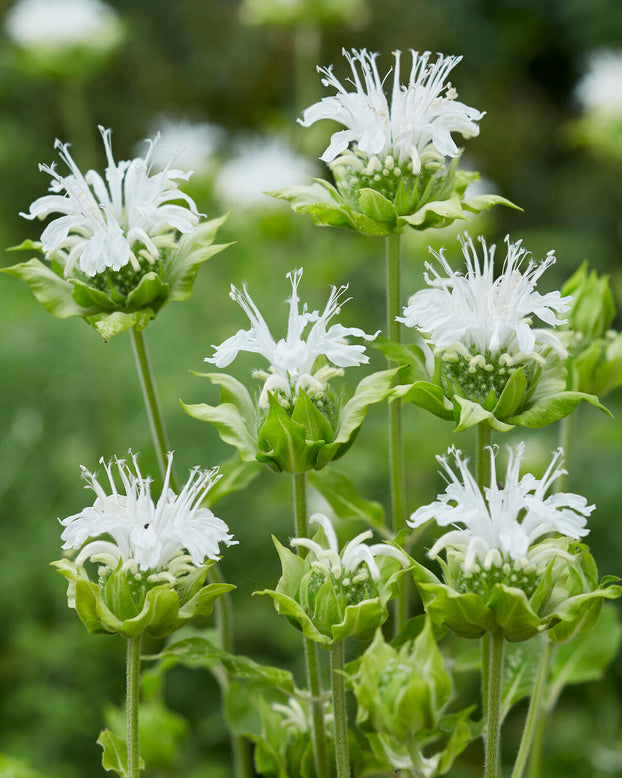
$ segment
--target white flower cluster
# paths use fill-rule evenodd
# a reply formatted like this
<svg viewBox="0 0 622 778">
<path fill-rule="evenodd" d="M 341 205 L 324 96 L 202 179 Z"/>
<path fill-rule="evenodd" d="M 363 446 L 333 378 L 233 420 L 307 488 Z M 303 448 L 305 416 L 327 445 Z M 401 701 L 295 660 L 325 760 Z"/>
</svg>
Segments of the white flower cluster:
<svg viewBox="0 0 622 778">
<path fill-rule="evenodd" d="M 397 165 L 409 164 L 415 176 L 420 172 L 423 155 L 431 150 L 434 157 L 456 157 L 460 152 L 452 137 L 452 132 L 456 132 L 467 138 L 478 135 L 479 129 L 477 123 L 485 114 L 458 101 L 456 91 L 447 80 L 449 74 L 462 57 L 438 55 L 436 61 L 432 62 L 430 52 L 419 53 L 411 50 L 412 62 L 408 83 L 403 86 L 400 80 L 401 51 L 394 52 L 393 85 L 390 103 L 384 93 L 384 79 L 380 76 L 376 63 L 377 53 L 371 53 L 364 49 L 347 52 L 344 48 L 343 53 L 348 60 L 352 73 L 351 83 L 356 89 L 351 93 L 334 75 L 332 66 L 317 69 L 323 75 L 322 84 L 337 89 L 337 94 L 325 98 L 306 109 L 300 122 L 305 128 L 322 119 L 331 119 L 348 128 L 334 133 L 321 159 L 330 164 L 353 144 L 370 159 L 368 174 L 382 168 L 385 158 L 391 155 L 391 163 Z"/>
<path fill-rule="evenodd" d="M 576 95 L 584 110 L 589 113 L 593 112 L 604 117 L 617 118 L 622 117 L 622 90 L 620 86 L 622 82 L 622 51 L 599 50 L 592 53 L 588 60 L 586 72 L 576 86 Z"/>
<path fill-rule="evenodd" d="M 541 542 L 549 533 L 558 533 L 569 538 L 578 539 L 587 535 L 586 518 L 595 509 L 580 495 L 560 492 L 544 497 L 552 483 L 566 472 L 560 465 L 562 449 L 556 451 L 543 477 L 539 480 L 529 473 L 520 478 L 520 467 L 525 444 L 520 442 L 515 453 L 508 446 L 509 458 L 504 486 L 499 486 L 495 458 L 496 452 L 490 447 L 491 473 L 490 484 L 481 491 L 460 451 L 452 447 L 448 452 L 453 458 L 459 474 L 454 472 L 446 456 L 436 457 L 446 475 L 448 483 L 445 493 L 439 494 L 436 501 L 421 507 L 412 514 L 408 523 L 414 529 L 433 518 L 439 526 L 456 528 L 439 537 L 428 553 L 434 559 L 443 548 L 453 548 L 464 555 L 464 569 L 466 573 L 476 572 L 482 567 L 486 570 L 511 562 L 516 568 L 537 567 L 552 557 L 565 555 L 565 551 L 553 543 Z"/>
<path fill-rule="evenodd" d="M 275 341 L 265 321 L 245 287 L 241 290 L 232 285 L 230 295 L 242 308 L 251 322 L 250 330 L 240 330 L 215 348 L 214 357 L 204 359 L 222 369 L 230 364 L 241 351 L 262 354 L 270 364 L 269 373 L 258 371 L 254 375 L 265 380 L 259 403 L 261 407 L 268 407 L 268 392 L 281 393 L 287 401 L 295 398 L 300 387 L 314 396 L 321 396 L 325 391 L 327 381 L 333 376 L 341 374 L 341 368 L 367 363 L 370 359 L 364 354 L 365 346 L 357 344 L 348 344 L 345 338 L 350 335 L 372 341 L 378 334 L 368 335 L 362 329 L 334 324 L 328 327 L 328 323 L 333 316 L 340 312 L 341 299 L 348 287 L 333 287 L 324 311 L 309 311 L 306 304 L 299 310 L 298 288 L 303 272 L 301 268 L 287 274 L 292 286 L 292 294 L 288 301 L 290 309 L 286 338 Z M 326 365 L 313 372 L 315 362 L 319 356 L 323 356 L 337 368 Z M 305 330 L 310 323 L 310 328 L 305 337 Z"/>
<path fill-rule="evenodd" d="M 70 171 L 69 175 L 61 176 L 52 165 L 40 165 L 40 169 L 52 177 L 50 194 L 39 198 L 31 204 L 29 212 L 20 214 L 29 219 L 43 219 L 53 213 L 61 213 L 44 230 L 41 236 L 43 252 L 63 260 L 65 276 L 69 276 L 76 264 L 89 277 L 110 269 L 117 271 L 130 263 L 138 271 L 140 258 L 152 263 L 159 259 L 162 248 L 175 246 L 173 232 L 189 233 L 198 225 L 200 215 L 193 200 L 178 188 L 175 179 L 188 179 L 191 174 L 167 167 L 161 172 L 151 173 L 152 158 L 158 139 L 148 141 L 149 147 L 145 157 L 116 163 L 112 155 L 111 130 L 100 127 L 108 164 L 105 171 L 105 180 L 93 169 L 83 175 L 69 153 L 69 145 L 56 141 L 55 145 Z M 180 199 L 185 205 L 175 204 Z"/>
<path fill-rule="evenodd" d="M 151 497 L 151 479 L 141 474 L 136 457 L 132 456 L 132 467 L 123 459 L 114 460 L 123 491 L 117 491 L 112 463 L 103 462 L 109 482 L 111 493 L 107 494 L 94 473 L 82 468 L 84 478 L 97 497 L 92 506 L 62 520 L 64 549 L 80 550 L 75 563 L 81 565 L 88 559 L 112 569 L 119 564 L 135 573 L 148 571 L 158 579 L 174 580 L 178 575 L 219 557 L 219 543 L 229 546 L 237 543 L 228 532 L 228 526 L 207 508 L 200 507 L 207 493 L 220 477 L 217 466 L 209 471 L 195 468 L 178 496 L 169 487 L 173 456 L 171 452 L 168 456 L 168 466 L 162 492 L 156 504 Z M 101 538 L 108 535 L 111 540 Z"/>
</svg>

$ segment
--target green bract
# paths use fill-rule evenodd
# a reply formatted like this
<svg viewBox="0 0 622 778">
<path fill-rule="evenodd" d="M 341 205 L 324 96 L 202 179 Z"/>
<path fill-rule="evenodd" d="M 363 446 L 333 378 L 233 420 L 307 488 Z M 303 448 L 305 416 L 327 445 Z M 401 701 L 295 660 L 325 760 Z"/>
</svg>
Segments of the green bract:
<svg viewBox="0 0 622 778">
<path fill-rule="evenodd" d="M 413 643 L 408 642 L 396 649 L 385 642 L 380 629 L 362 657 L 357 674 L 352 678 L 351 683 L 357 702 L 357 723 L 366 734 L 376 756 L 387 768 L 408 770 L 411 775 L 429 778 L 447 773 L 455 758 L 473 738 L 467 722 L 471 708 L 452 716 L 445 716 L 444 711 L 452 695 L 453 687 L 434 637 L 430 620 L 426 619 L 425 626 Z M 431 749 L 436 753 L 426 757 L 423 752 Z"/>
<path fill-rule="evenodd" d="M 176 584 L 162 583 L 150 586 L 137 580 L 132 572 L 123 570 L 121 564 L 108 575 L 97 582 L 91 580 L 86 570 L 66 558 L 51 563 L 68 580 L 67 599 L 69 607 L 74 608 L 90 634 L 108 633 L 119 634 L 127 638 L 133 638 L 145 632 L 154 637 L 167 637 L 197 616 L 209 616 L 217 598 L 235 588 L 232 584 L 219 583 L 204 585 L 208 566 L 199 567 L 193 572 L 178 579 Z"/>
<path fill-rule="evenodd" d="M 302 631 L 306 637 L 328 648 L 348 637 L 369 641 L 377 629 L 388 617 L 387 603 L 396 595 L 399 578 L 405 571 L 396 559 L 384 557 L 377 562 L 381 578 L 375 582 L 369 576 L 362 584 L 355 581 L 347 583 L 330 575 L 318 574 L 308 556 L 304 558 L 293 553 L 273 537 L 282 566 L 282 575 L 275 590 L 262 590 L 256 594 L 266 594 L 272 598 L 279 613 L 286 616 L 291 623 Z"/>
<path fill-rule="evenodd" d="M 570 388 L 603 396 L 622 383 L 622 334 L 610 329 L 616 314 L 615 306 L 609 284 L 609 276 L 599 277 L 595 271 L 588 272 L 588 266 L 586 261 L 562 287 L 562 295 L 570 294 L 573 298 L 573 303 L 568 315 L 568 322 L 570 329 L 567 335 L 567 347 L 569 352 L 568 367 L 568 384 Z"/>
<path fill-rule="evenodd" d="M 320 403 L 311 399 L 303 389 L 299 389 L 297 397 L 289 408 L 284 408 L 275 393 L 269 393 L 269 406 L 267 411 L 259 408 L 244 385 L 230 375 L 221 373 L 195 374 L 209 379 L 212 383 L 221 387 L 221 404 L 217 406 L 181 403 L 185 411 L 194 418 L 214 424 L 223 440 L 237 448 L 242 460 L 263 462 L 276 471 L 299 473 L 322 468 L 329 462 L 344 455 L 354 442 L 359 432 L 369 405 L 382 401 L 389 396 L 392 382 L 397 373 L 397 368 L 375 373 L 363 379 L 356 388 L 353 397 L 341 406 L 329 392 Z"/>
<path fill-rule="evenodd" d="M 140 261 L 141 269 L 137 271 L 129 264 L 117 272 L 110 269 L 91 277 L 76 269 L 71 277 L 65 277 L 62 266 L 53 259 L 50 265 L 36 258 L 2 269 L 7 273 L 23 280 L 28 284 L 38 301 L 56 318 L 81 317 L 95 328 L 105 340 L 133 327 L 139 330 L 144 329 L 166 302 L 185 300 L 190 296 L 197 273 L 201 265 L 230 244 L 214 244 L 216 232 L 228 216 L 200 223 L 191 233 L 183 234 L 176 243 L 162 251 L 160 259 L 152 264 L 144 259 Z M 41 243 L 26 241 L 17 249 L 41 251 Z"/>
<path fill-rule="evenodd" d="M 421 594 L 426 612 L 436 624 L 444 624 L 461 637 L 478 638 L 486 633 L 501 630 L 506 639 L 513 642 L 524 641 L 547 629 L 552 642 L 563 642 L 578 634 L 588 631 L 595 624 L 605 599 L 616 599 L 622 595 L 622 587 L 608 584 L 618 579 L 608 576 L 599 581 L 596 565 L 585 545 L 560 539 L 543 542 L 556 544 L 574 555 L 573 562 L 560 557 L 551 560 L 544 570 L 535 571 L 535 575 L 516 576 L 517 570 L 494 568 L 465 576 L 461 556 L 450 551 L 446 563 L 439 561 L 443 569 L 444 582 L 419 563 L 413 562 L 412 573 Z"/>
<path fill-rule="evenodd" d="M 396 178 L 390 170 L 388 176 L 370 176 L 368 181 L 359 181 L 355 188 L 351 183 L 346 169 L 333 163 L 337 186 L 319 178 L 311 185 L 289 187 L 268 193 L 273 196 L 288 201 L 295 212 L 308 214 L 316 225 L 352 229 L 369 236 L 383 236 L 402 233 L 408 226 L 420 230 L 446 227 L 457 219 L 466 219 L 468 213 L 478 213 L 498 204 L 516 208 L 509 200 L 497 195 L 466 196 L 467 186 L 480 178 L 478 173 L 459 170 L 457 156 L 446 168 L 441 165 L 424 166 L 419 175 Z"/>
<path fill-rule="evenodd" d="M 378 347 L 390 358 L 409 368 L 401 374 L 401 383 L 392 390 L 390 402 L 399 398 L 423 408 L 444 419 L 455 422 L 457 431 L 462 431 L 481 423 L 501 432 L 520 426 L 535 428 L 550 424 L 568 415 L 582 402 L 586 402 L 611 415 L 594 394 L 567 390 L 568 370 L 555 352 L 547 352 L 543 367 L 534 362 L 524 364 L 507 374 L 502 386 L 490 386 L 485 397 L 479 392 L 478 373 L 469 374 L 468 379 L 473 384 L 458 381 L 451 371 L 455 371 L 454 363 L 447 364 L 440 358 L 435 358 L 434 375 L 428 372 L 421 348 L 386 342 Z M 489 374 L 482 368 L 482 380 L 490 381 Z"/>
</svg>

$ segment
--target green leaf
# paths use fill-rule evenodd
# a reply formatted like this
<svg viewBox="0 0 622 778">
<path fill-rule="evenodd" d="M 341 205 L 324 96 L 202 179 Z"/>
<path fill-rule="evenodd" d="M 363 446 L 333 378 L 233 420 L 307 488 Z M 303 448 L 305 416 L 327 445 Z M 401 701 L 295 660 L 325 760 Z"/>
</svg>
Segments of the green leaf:
<svg viewBox="0 0 622 778">
<path fill-rule="evenodd" d="M 512 425 L 501 421 L 490 411 L 484 409 L 480 404 L 459 396 L 455 394 L 454 399 L 454 416 L 456 420 L 455 432 L 460 432 L 484 422 L 495 430 L 502 432 L 508 431 L 512 429 Z"/>
<path fill-rule="evenodd" d="M 543 646 L 543 639 L 547 640 L 546 636 L 537 636 L 525 641 L 512 643 L 508 642 L 505 651 L 503 671 L 501 719 L 503 720 L 514 705 L 522 699 L 531 695 L 533 691 L 539 661 Z"/>
<path fill-rule="evenodd" d="M 452 410 L 446 406 L 444 393 L 441 387 L 428 381 L 417 381 L 411 385 L 399 385 L 394 388 L 392 392 L 392 398 L 401 398 L 405 402 L 409 402 L 430 412 L 437 416 L 446 420 L 454 420 L 454 414 Z"/>
<path fill-rule="evenodd" d="M 277 396 L 273 393 L 268 393 L 269 405 L 269 412 L 258 432 L 258 450 L 256 456 L 257 460 L 268 464 L 278 471 L 284 470 L 291 473 L 301 473 L 311 469 L 315 466 L 318 450 L 323 446 L 323 441 L 308 442 L 306 438 L 306 430 L 303 425 L 293 420 L 280 404 Z"/>
<path fill-rule="evenodd" d="M 33 250 L 37 251 L 42 252 L 42 243 L 39 241 L 34 241 L 30 239 L 25 239 L 22 243 L 18 245 L 12 246 L 6 249 L 8 251 Z"/>
<path fill-rule="evenodd" d="M 169 285 L 162 281 L 158 274 L 152 271 L 144 275 L 137 286 L 127 295 L 127 303 L 128 307 L 142 308 L 154 302 L 159 304 L 153 307 L 159 308 L 167 299 L 169 290 Z"/>
<path fill-rule="evenodd" d="M 228 495 L 244 489 L 258 476 L 262 469 L 260 465 L 255 461 L 242 461 L 238 455 L 234 455 L 233 457 L 218 464 L 221 477 L 209 491 L 203 501 L 202 506 L 210 508 L 213 506 L 221 499 Z"/>
<path fill-rule="evenodd" d="M 25 262 L 2 269 L 3 272 L 21 279 L 28 285 L 38 301 L 54 316 L 61 319 L 76 316 L 83 317 L 89 312 L 76 303 L 72 296 L 72 284 L 59 276 L 48 266 L 42 263 L 39 259 L 34 258 Z"/>
<path fill-rule="evenodd" d="M 0 754 L 0 778 L 47 778 L 44 774 L 32 769 L 22 760 L 17 760 L 4 754 Z"/>
<path fill-rule="evenodd" d="M 116 310 L 117 306 L 106 292 L 91 286 L 79 279 L 74 278 L 71 282 L 73 287 L 72 292 L 72 296 L 75 302 L 84 309 L 89 309 L 94 307 L 108 311 Z"/>
<path fill-rule="evenodd" d="M 496 627 L 496 622 L 493 612 L 487 607 L 479 596 L 473 593 L 459 593 L 444 584 L 423 582 L 415 577 L 426 611 L 436 624 L 444 624 L 459 636 L 469 638 L 478 638 L 488 631 L 493 631 Z"/>
<path fill-rule="evenodd" d="M 139 311 L 128 313 L 117 311 L 110 313 L 101 313 L 90 316 L 84 316 L 85 320 L 93 326 L 99 333 L 106 342 L 116 335 L 133 328 L 140 330 L 144 329 L 148 323 L 155 315 L 154 311 L 149 308 L 144 308 Z"/>
<path fill-rule="evenodd" d="M 362 520 L 374 528 L 385 528 L 385 514 L 383 506 L 378 502 L 368 500 L 362 497 L 354 483 L 342 472 L 331 467 L 324 469 L 320 472 L 309 472 L 308 477 L 309 484 L 321 494 L 338 517 L 345 520 L 352 519 Z"/>
<path fill-rule="evenodd" d="M 519 589 L 501 584 L 494 584 L 488 606 L 493 612 L 498 626 L 503 632 L 506 639 L 512 642 L 517 642 L 527 640 L 539 632 L 542 627 L 540 619 L 531 607 L 525 592 Z"/>
<path fill-rule="evenodd" d="M 379 222 L 387 222 L 393 225 L 396 220 L 396 211 L 393 204 L 384 196 L 375 190 L 368 188 L 364 188 L 359 191 L 359 202 L 362 212 L 367 216 Z"/>
<path fill-rule="evenodd" d="M 530 428 L 538 428 L 555 422 L 569 415 L 582 402 L 587 402 L 612 417 L 611 412 L 599 402 L 598 397 L 580 392 L 570 391 L 563 391 L 558 393 L 539 398 L 532 404 L 518 414 L 507 418 L 507 424 L 524 426 Z"/>
<path fill-rule="evenodd" d="M 502 419 L 515 413 L 520 406 L 524 402 L 527 390 L 527 380 L 522 369 L 517 369 L 512 373 L 505 386 L 493 410 L 494 416 L 498 419 Z"/>
<path fill-rule="evenodd" d="M 309 442 L 315 442 L 330 443 L 333 439 L 333 432 L 328 421 L 321 411 L 315 406 L 304 390 L 300 389 L 299 390 L 291 417 L 292 420 L 301 424 L 305 427 L 305 439 Z"/>
<path fill-rule="evenodd" d="M 168 258 L 165 269 L 166 280 L 170 287 L 170 299 L 179 301 L 187 299 L 192 293 L 193 285 L 200 266 L 206 261 L 232 244 L 213 244 L 217 231 L 229 216 L 227 214 L 219 218 L 203 222 L 192 232 L 182 235 L 178 243 L 178 249 Z"/>
<path fill-rule="evenodd" d="M 98 737 L 97 742 L 103 749 L 102 760 L 102 765 L 107 772 L 113 771 L 121 778 L 128 778 L 128 757 L 127 746 L 125 740 L 112 733 L 110 730 L 103 729 Z M 144 761 L 139 758 L 139 769 L 145 769 Z"/>
<path fill-rule="evenodd" d="M 479 213 L 483 210 L 487 210 L 496 205 L 503 205 L 521 211 L 525 210 L 524 209 L 505 198 L 498 195 L 491 194 L 487 195 L 481 195 L 464 199 L 461 206 L 466 210 L 475 213 Z"/>
<path fill-rule="evenodd" d="M 465 219 L 462 208 L 461 201 L 457 195 L 446 200 L 437 200 L 428 202 L 412 214 L 400 216 L 398 220 L 398 225 L 402 220 L 411 226 L 420 229 L 435 225 L 440 222 L 439 226 L 445 226 L 447 220 L 452 221 L 456 219 Z"/>
</svg>

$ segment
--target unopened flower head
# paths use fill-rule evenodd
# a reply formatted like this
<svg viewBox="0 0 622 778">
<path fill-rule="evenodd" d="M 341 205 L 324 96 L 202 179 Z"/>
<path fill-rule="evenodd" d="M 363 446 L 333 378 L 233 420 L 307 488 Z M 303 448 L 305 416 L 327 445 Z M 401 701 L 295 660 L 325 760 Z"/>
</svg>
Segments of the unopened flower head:
<svg viewBox="0 0 622 778">
<path fill-rule="evenodd" d="M 391 197 L 402 178 L 406 177 L 409 190 L 422 169 L 431 165 L 436 170 L 446 157 L 457 157 L 460 152 L 452 136 L 454 132 L 466 138 L 479 134 L 478 122 L 485 114 L 458 101 L 456 91 L 448 80 L 449 73 L 460 62 L 461 57 L 438 54 L 436 60 L 432 60 L 430 51 L 421 53 L 411 50 L 412 62 L 407 84 L 401 84 L 401 51 L 394 52 L 393 82 L 390 99 L 384 93 L 385 77 L 381 77 L 376 62 L 378 54 L 363 50 L 344 51 L 353 76 L 349 80 L 355 91 L 349 91 L 334 75 L 332 66 L 319 68 L 324 86 L 336 88 L 337 94 L 325 98 L 305 110 L 300 123 L 306 127 L 322 119 L 330 119 L 344 125 L 345 129 L 334 133 L 321 158 L 330 165 L 346 187 L 370 187 Z"/>
<path fill-rule="evenodd" d="M 520 467 L 524 452 L 524 443 L 520 443 L 515 452 L 508 446 L 509 456 L 504 486 L 499 486 L 496 468 L 496 450 L 489 448 L 491 470 L 490 485 L 485 486 L 483 495 L 460 451 L 452 447 L 448 453 L 455 463 L 453 468 L 448 456 L 437 457 L 448 483 L 446 490 L 431 504 L 421 507 L 411 515 L 408 524 L 415 529 L 433 518 L 439 526 L 455 528 L 438 538 L 428 553 L 435 558 L 442 549 L 454 549 L 463 561 L 466 588 L 474 591 L 482 584 L 482 577 L 490 585 L 495 582 L 505 582 L 531 593 L 544 566 L 554 557 L 573 558 L 564 550 L 563 545 L 548 537 L 553 532 L 574 540 L 587 536 L 586 520 L 595 507 L 577 494 L 560 492 L 545 496 L 551 485 L 566 472 L 561 465 L 562 450 L 556 450 L 543 477 L 539 480 L 529 473 L 520 478 Z"/>
<path fill-rule="evenodd" d="M 622 51 L 602 50 L 593 52 L 589 58 L 587 70 L 577 85 L 576 90 L 576 95 L 581 105 L 586 112 L 610 118 L 622 118 L 622 91 L 620 87 L 622 80 Z"/>
<path fill-rule="evenodd" d="M 552 250 L 540 264 L 532 259 L 520 240 L 512 244 L 506 236 L 507 254 L 501 274 L 495 278 L 494 268 L 495 245 L 490 246 L 480 237 L 483 257 L 481 261 L 471 236 L 466 233 L 460 239 L 467 270 L 466 275 L 452 270 L 443 253 L 431 250 L 440 268 L 430 262 L 426 263 L 425 280 L 429 287 L 414 294 L 398 320 L 422 333 L 427 343 L 444 360 L 443 378 L 451 389 L 482 402 L 492 390 L 499 396 L 510 374 L 522 365 L 544 364 L 542 351 L 553 349 L 562 359 L 567 356 L 565 347 L 552 330 L 532 326 L 535 316 L 551 328 L 566 322 L 556 316 L 569 308 L 571 297 L 562 297 L 559 290 L 543 294 L 536 291 L 536 285 L 545 270 L 556 261 Z"/>
<path fill-rule="evenodd" d="M 168 167 L 156 174 L 151 171 L 152 159 L 158 138 L 149 141 L 146 157 L 115 163 L 111 145 L 111 130 L 100 127 L 107 159 L 104 179 L 93 169 L 83 175 L 70 154 L 68 145 L 57 140 L 55 145 L 70 172 L 65 176 L 58 174 L 55 164 L 39 166 L 52 177 L 50 194 L 37 199 L 31 204 L 29 212 L 20 214 L 29 219 L 43 219 L 52 214 L 61 214 L 46 227 L 41 236 L 43 252 L 63 264 L 65 276 L 71 276 L 76 265 L 84 275 L 91 277 L 110 269 L 116 272 L 129 265 L 135 272 L 151 266 L 160 258 L 163 249 L 175 247 L 176 232 L 189 233 L 198 225 L 200 215 L 193 200 L 178 188 L 176 179 L 187 180 L 191 174 Z"/>
<path fill-rule="evenodd" d="M 278 201 L 265 193 L 295 184 L 313 177 L 316 168 L 311 160 L 287 146 L 280 138 L 255 138 L 238 144 L 237 152 L 221 166 L 214 183 L 215 193 L 226 207 L 249 210 L 269 210 L 278 205 Z"/>
<path fill-rule="evenodd" d="M 78 47 L 104 49 L 113 47 L 121 38 L 121 27 L 119 19 L 114 9 L 100 0 L 19 0 L 8 12 L 5 24 L 6 30 L 13 43 L 23 49 L 57 51 Z"/>
<path fill-rule="evenodd" d="M 314 540 L 306 538 L 295 538 L 290 541 L 291 546 L 307 548 L 313 555 L 312 569 L 314 573 L 314 579 L 310 585 L 310 589 L 318 588 L 329 576 L 335 585 L 341 589 L 347 604 L 355 605 L 365 599 L 378 596 L 377 585 L 382 577 L 375 557 L 382 556 L 392 557 L 405 569 L 409 563 L 404 553 L 394 546 L 384 543 L 368 545 L 364 542 L 372 537 L 372 532 L 368 530 L 358 535 L 347 544 L 340 553 L 337 536 L 331 520 L 325 514 L 317 513 L 310 516 L 309 524 L 317 524 L 322 527 L 327 543 L 326 548 Z"/>
<path fill-rule="evenodd" d="M 88 558 L 110 573 L 120 565 L 140 578 L 145 573 L 148 582 L 168 581 L 173 584 L 178 577 L 203 565 L 206 561 L 219 559 L 219 544 L 231 545 L 237 543 L 229 533 L 227 525 L 201 504 L 209 490 L 219 478 L 217 466 L 210 470 L 193 469 L 178 496 L 169 487 L 173 457 L 172 452 L 168 457 L 168 466 L 161 495 L 155 504 L 151 495 L 151 479 L 142 475 L 135 454 L 131 458 L 131 464 L 122 459 L 104 465 L 110 488 L 110 495 L 99 482 L 97 475 L 83 468 L 83 477 L 97 496 L 94 504 L 60 522 L 65 528 L 62 533 L 63 549 L 80 550 L 75 563 L 82 566 Z M 121 490 L 117 486 L 115 472 L 121 484 Z"/>
<path fill-rule="evenodd" d="M 204 360 L 222 368 L 230 364 L 241 350 L 260 354 L 270 362 L 269 372 L 258 371 L 254 374 L 265 381 L 259 403 L 261 407 L 268 407 L 268 392 L 276 393 L 282 403 L 287 406 L 294 400 L 300 387 L 314 399 L 324 397 L 328 380 L 337 375 L 341 375 L 345 367 L 367 363 L 369 359 L 362 344 L 348 344 L 345 337 L 352 336 L 372 340 L 379 334 L 369 335 L 359 328 L 345 327 L 340 324 L 329 325 L 329 321 L 340 311 L 347 285 L 339 288 L 333 287 L 324 311 L 309 311 L 305 303 L 301 311 L 298 288 L 303 272 L 302 268 L 286 274 L 292 285 L 292 294 L 288 301 L 290 310 L 286 337 L 276 341 L 272 335 L 263 317 L 250 296 L 246 287 L 241 290 L 232 285 L 230 295 L 242 308 L 251 322 L 250 330 L 240 330 L 215 348 L 214 356 Z M 322 356 L 329 363 L 315 369 L 316 360 Z"/>
</svg>

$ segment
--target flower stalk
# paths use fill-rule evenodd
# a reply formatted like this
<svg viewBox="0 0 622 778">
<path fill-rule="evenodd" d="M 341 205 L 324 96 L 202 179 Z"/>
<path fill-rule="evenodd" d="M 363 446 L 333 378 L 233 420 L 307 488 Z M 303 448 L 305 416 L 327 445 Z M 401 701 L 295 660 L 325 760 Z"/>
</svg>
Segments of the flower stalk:
<svg viewBox="0 0 622 778">
<path fill-rule="evenodd" d="M 331 649 L 331 681 L 333 698 L 335 754 L 337 771 L 337 778 L 351 778 L 350 768 L 345 687 L 344 664 L 344 641 L 337 641 Z"/>
<path fill-rule="evenodd" d="M 128 763 L 128 778 L 139 778 L 139 696 L 140 674 L 140 658 L 142 633 L 135 637 L 127 639 L 126 688 L 126 727 Z"/>
<path fill-rule="evenodd" d="M 542 639 L 543 643 L 537 674 L 520 745 L 518 753 L 512 774 L 512 778 L 522 778 L 533 746 L 536 733 L 541 727 L 544 698 L 551 658 L 555 644 L 544 635 Z"/>
<path fill-rule="evenodd" d="M 389 459 L 393 529 L 396 534 L 405 527 L 406 517 L 406 503 L 403 446 L 402 419 L 402 400 L 396 399 L 388 405 Z M 386 288 L 387 310 L 387 335 L 392 342 L 399 343 L 401 338 L 400 323 L 397 319 L 400 311 L 401 273 L 400 263 L 401 243 L 401 235 L 391 235 L 386 237 Z M 408 591 L 405 577 L 400 583 L 399 594 L 395 602 L 395 634 L 399 634 L 405 626 L 408 614 Z M 394 363 L 389 359 L 389 368 L 395 367 Z"/>
</svg>

